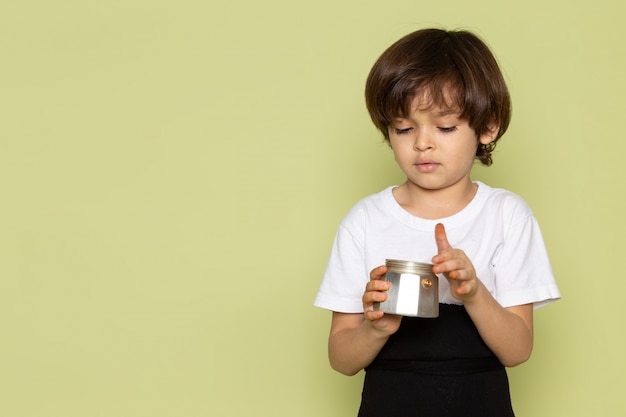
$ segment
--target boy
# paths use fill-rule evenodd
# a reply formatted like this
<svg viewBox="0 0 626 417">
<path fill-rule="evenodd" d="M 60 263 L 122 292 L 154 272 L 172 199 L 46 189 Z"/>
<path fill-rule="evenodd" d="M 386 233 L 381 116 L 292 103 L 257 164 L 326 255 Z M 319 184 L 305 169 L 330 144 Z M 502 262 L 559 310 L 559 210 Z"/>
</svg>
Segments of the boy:
<svg viewBox="0 0 626 417">
<path fill-rule="evenodd" d="M 366 83 L 366 104 L 373 122 L 383 134 L 407 180 L 402 184 L 361 200 L 345 217 L 339 228 L 315 305 L 333 311 L 329 343 L 330 366 L 350 376 L 365 368 L 366 373 L 359 416 L 513 416 L 505 366 L 515 366 L 529 359 L 533 343 L 533 309 L 560 298 L 537 222 L 525 202 L 515 194 L 469 179 L 474 160 L 491 165 L 491 153 L 510 122 L 510 98 L 497 62 L 486 45 L 471 32 L 427 29 L 411 33 L 390 46 L 373 66 Z M 382 280 L 386 270 L 385 259 L 400 259 L 433 263 L 433 272 L 439 274 L 440 316 L 436 320 L 390 315 L 373 308 L 374 303 L 385 301 L 390 284 Z"/>
</svg>

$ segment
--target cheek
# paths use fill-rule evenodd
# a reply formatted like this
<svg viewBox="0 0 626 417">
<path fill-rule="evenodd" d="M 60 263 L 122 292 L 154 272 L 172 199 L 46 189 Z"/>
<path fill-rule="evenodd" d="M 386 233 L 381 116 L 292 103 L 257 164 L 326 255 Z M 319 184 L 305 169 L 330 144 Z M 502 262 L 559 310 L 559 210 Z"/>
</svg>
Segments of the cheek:
<svg viewBox="0 0 626 417">
<path fill-rule="evenodd" d="M 394 154 L 394 158 L 397 163 L 401 163 L 403 161 L 407 161 L 405 160 L 410 159 L 412 150 L 408 148 L 405 144 L 397 144 L 396 142 L 395 146 L 392 146 L 393 154 Z"/>
<path fill-rule="evenodd" d="M 455 146 L 451 144 L 448 148 L 449 152 L 455 155 L 456 158 L 474 157 L 478 148 L 479 142 L 477 141 L 468 140 L 463 142 L 457 142 Z"/>
<path fill-rule="evenodd" d="M 394 160 L 398 163 L 400 163 L 401 159 L 400 155 L 397 151 L 396 148 L 392 148 L 393 152 Z"/>
</svg>

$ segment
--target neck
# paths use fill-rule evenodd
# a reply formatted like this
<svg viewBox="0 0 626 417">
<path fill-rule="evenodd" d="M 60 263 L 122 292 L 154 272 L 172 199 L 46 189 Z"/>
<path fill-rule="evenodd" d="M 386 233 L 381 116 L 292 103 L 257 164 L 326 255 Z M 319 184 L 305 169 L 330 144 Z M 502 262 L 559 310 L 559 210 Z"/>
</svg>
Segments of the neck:
<svg viewBox="0 0 626 417">
<path fill-rule="evenodd" d="M 460 183 L 453 186 L 440 189 L 428 189 L 422 188 L 408 181 L 393 190 L 394 197 L 401 206 L 410 213 L 421 218 L 433 220 L 451 216 L 459 212 L 469 204 L 477 193 L 478 186 L 469 180 L 466 182 Z"/>
</svg>

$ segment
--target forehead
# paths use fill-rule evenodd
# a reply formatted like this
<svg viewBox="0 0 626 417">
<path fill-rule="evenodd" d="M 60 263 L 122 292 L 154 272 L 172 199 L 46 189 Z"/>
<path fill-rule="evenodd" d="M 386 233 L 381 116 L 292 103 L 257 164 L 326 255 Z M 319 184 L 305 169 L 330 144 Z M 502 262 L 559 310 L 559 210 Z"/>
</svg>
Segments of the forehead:
<svg viewBox="0 0 626 417">
<path fill-rule="evenodd" d="M 429 91 L 416 93 L 410 100 L 407 110 L 412 113 L 415 112 L 427 112 L 437 117 L 458 116 L 462 113 L 462 110 L 455 95 L 452 94 L 448 91 L 443 91 L 438 94 L 433 94 Z"/>
<path fill-rule="evenodd" d="M 411 110 L 423 110 L 451 112 L 461 112 L 460 97 L 459 91 L 448 84 L 445 87 L 437 89 L 435 88 L 424 88 L 417 91 L 410 97 L 410 106 Z"/>
</svg>

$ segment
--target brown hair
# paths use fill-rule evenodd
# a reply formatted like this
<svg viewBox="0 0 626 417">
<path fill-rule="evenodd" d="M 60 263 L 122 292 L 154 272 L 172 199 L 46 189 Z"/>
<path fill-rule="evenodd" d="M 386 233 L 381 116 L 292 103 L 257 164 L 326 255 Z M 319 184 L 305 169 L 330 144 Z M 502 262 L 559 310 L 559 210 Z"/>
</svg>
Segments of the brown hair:
<svg viewBox="0 0 626 417">
<path fill-rule="evenodd" d="M 475 157 L 487 166 L 492 164 L 491 154 L 498 140 L 507 130 L 511 116 L 511 105 L 508 90 L 496 60 L 489 48 L 480 38 L 468 31 L 448 31 L 440 29 L 422 29 L 405 36 L 389 47 L 378 59 L 371 70 L 367 79 L 365 92 L 367 109 L 375 125 L 389 142 L 389 126 L 396 117 L 405 117 L 411 113 L 411 103 L 416 96 L 422 95 L 430 100 L 430 104 L 440 107 L 458 109 L 461 119 L 466 120 L 479 137 L 495 128 L 499 129 L 493 141 L 487 145 L 479 144 Z"/>
</svg>

